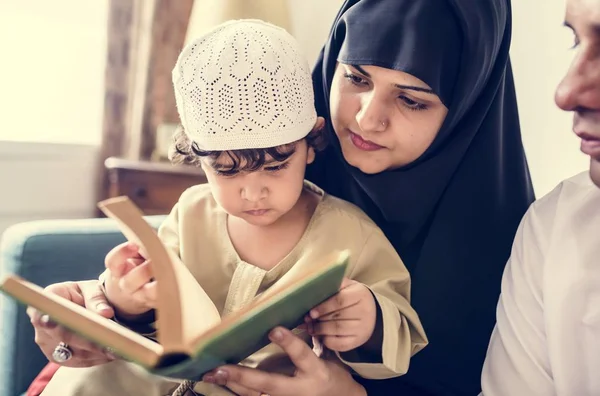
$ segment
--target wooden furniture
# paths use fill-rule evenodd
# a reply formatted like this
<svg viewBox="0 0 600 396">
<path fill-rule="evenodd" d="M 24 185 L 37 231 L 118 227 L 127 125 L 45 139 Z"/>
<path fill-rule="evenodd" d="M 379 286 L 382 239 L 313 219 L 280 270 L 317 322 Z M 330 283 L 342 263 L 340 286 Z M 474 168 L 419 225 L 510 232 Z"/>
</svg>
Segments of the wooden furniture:
<svg viewBox="0 0 600 396">
<path fill-rule="evenodd" d="M 145 161 L 128 160 L 114 157 L 110 157 L 105 161 L 109 182 L 109 197 L 114 197 L 124 195 L 128 196 L 146 215 L 168 214 L 182 193 L 188 188 L 194 185 L 206 183 L 206 178 L 204 173 L 200 168 L 182 165 L 173 165 L 169 163 Z"/>
</svg>

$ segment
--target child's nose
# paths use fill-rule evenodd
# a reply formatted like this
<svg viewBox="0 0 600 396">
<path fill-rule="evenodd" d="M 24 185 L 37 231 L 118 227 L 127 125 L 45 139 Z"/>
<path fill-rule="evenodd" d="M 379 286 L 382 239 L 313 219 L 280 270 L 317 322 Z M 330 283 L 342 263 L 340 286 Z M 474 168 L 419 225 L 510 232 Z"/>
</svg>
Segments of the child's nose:
<svg viewBox="0 0 600 396">
<path fill-rule="evenodd" d="M 264 198 L 266 195 L 267 190 L 266 187 L 260 184 L 254 184 L 250 185 L 247 185 L 242 188 L 242 198 L 248 201 L 253 202 L 257 202 Z"/>
</svg>

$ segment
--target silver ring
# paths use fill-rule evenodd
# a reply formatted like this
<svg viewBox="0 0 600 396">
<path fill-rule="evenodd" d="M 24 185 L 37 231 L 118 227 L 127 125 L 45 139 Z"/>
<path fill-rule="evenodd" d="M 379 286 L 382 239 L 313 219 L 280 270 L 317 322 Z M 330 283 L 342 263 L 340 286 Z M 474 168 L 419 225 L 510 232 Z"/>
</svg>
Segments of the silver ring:
<svg viewBox="0 0 600 396">
<path fill-rule="evenodd" d="M 52 357 L 55 362 L 60 364 L 65 362 L 71 359 L 73 355 L 73 353 L 66 343 L 62 342 L 60 342 L 56 347 L 52 353 Z"/>
<path fill-rule="evenodd" d="M 109 355 L 110 355 L 114 358 L 118 357 L 116 352 L 113 348 L 106 346 L 108 347 L 104 347 L 104 352 Z"/>
</svg>

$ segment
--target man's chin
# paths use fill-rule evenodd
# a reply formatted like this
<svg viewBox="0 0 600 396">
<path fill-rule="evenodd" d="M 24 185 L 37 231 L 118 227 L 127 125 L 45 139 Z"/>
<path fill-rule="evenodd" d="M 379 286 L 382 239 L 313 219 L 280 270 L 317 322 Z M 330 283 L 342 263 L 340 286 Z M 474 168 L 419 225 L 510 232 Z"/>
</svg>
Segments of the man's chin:
<svg viewBox="0 0 600 396">
<path fill-rule="evenodd" d="M 597 159 L 591 158 L 590 165 L 590 177 L 593 183 L 600 188 L 600 159 Z"/>
</svg>

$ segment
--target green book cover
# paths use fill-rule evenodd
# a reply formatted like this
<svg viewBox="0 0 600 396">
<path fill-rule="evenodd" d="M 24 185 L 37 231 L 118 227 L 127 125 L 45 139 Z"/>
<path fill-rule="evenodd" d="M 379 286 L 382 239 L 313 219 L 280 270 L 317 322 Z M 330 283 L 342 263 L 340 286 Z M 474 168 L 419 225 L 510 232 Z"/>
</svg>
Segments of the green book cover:
<svg viewBox="0 0 600 396">
<path fill-rule="evenodd" d="M 315 274 L 296 288 L 292 288 L 273 299 L 271 303 L 258 309 L 252 309 L 241 316 L 224 331 L 213 335 L 200 344 L 195 355 L 177 363 L 172 362 L 176 357 L 165 356 L 162 365 L 150 370 L 157 374 L 175 378 L 198 380 L 207 372 L 224 364 L 236 364 L 243 360 L 270 343 L 267 335 L 274 327 L 281 326 L 289 329 L 293 329 L 303 322 L 304 317 L 312 308 L 331 297 L 339 290 L 348 262 L 348 254 L 344 251 L 339 257 L 339 261 L 334 265 L 327 268 L 324 272 Z"/>
</svg>

